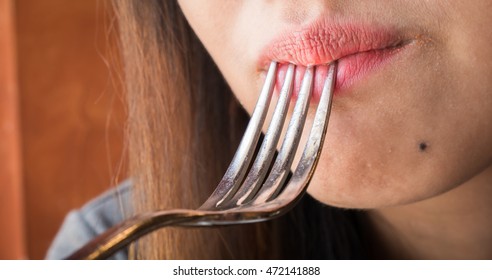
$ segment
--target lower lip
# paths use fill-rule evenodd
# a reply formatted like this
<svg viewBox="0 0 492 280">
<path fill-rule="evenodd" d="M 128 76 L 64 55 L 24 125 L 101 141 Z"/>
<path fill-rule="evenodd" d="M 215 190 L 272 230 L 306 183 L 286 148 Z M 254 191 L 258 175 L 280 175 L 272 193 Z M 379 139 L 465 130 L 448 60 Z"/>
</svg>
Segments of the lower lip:
<svg viewBox="0 0 492 280">
<path fill-rule="evenodd" d="M 375 50 L 355 54 L 344 57 L 338 60 L 337 76 L 334 95 L 339 95 L 344 92 L 344 90 L 348 88 L 369 75 L 369 74 L 381 69 L 382 66 L 391 60 L 402 48 L 387 48 L 389 49 Z M 328 69 L 328 65 L 317 65 L 315 68 L 314 85 L 312 98 L 314 102 L 318 101 L 321 95 L 325 79 L 326 79 Z M 297 66 L 295 72 L 293 99 L 295 99 L 300 89 L 306 66 Z M 281 63 L 277 72 L 276 87 L 275 92 L 278 94 L 284 81 L 288 66 L 286 63 Z"/>
</svg>

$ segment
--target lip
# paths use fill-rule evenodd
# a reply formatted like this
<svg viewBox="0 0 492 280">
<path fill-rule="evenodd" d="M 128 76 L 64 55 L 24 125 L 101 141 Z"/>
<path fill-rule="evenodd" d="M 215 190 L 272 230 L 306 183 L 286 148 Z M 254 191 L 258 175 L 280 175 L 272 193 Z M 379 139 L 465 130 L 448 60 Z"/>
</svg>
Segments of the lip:
<svg viewBox="0 0 492 280">
<path fill-rule="evenodd" d="M 296 65 L 296 77 L 294 87 L 296 93 L 299 89 L 305 66 L 316 65 L 315 83 L 313 93 L 315 99 L 319 98 L 326 74 L 327 66 L 322 66 L 338 60 L 338 67 L 335 94 L 339 94 L 341 90 L 350 86 L 370 73 L 378 69 L 408 45 L 412 40 L 406 38 L 395 29 L 391 28 L 371 25 L 348 23 L 340 23 L 322 19 L 310 24 L 281 34 L 268 44 L 263 50 L 258 61 L 258 67 L 263 71 L 271 61 L 277 61 L 280 65 L 277 77 L 277 89 L 283 82 L 287 64 L 292 63 Z"/>
</svg>

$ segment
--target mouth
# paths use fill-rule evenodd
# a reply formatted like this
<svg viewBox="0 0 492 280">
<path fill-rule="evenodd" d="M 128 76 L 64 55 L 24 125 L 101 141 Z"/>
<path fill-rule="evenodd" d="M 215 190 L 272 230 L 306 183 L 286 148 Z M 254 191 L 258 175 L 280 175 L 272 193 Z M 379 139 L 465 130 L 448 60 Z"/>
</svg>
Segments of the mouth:
<svg viewBox="0 0 492 280">
<path fill-rule="evenodd" d="M 259 68 L 262 72 L 271 61 L 277 61 L 280 65 L 277 75 L 276 88 L 279 89 L 283 83 L 288 64 L 292 63 L 296 65 L 294 88 L 294 93 L 299 91 L 301 82 L 306 66 L 315 65 L 315 75 L 313 93 L 313 101 L 319 100 L 320 95 L 327 72 L 327 65 L 338 60 L 337 79 L 335 89 L 335 95 L 339 94 L 345 89 L 379 69 L 414 41 L 405 37 L 393 29 L 366 25 L 344 24 L 330 22 L 326 20 L 320 20 L 305 27 L 282 34 L 265 47 L 258 62 Z"/>
</svg>

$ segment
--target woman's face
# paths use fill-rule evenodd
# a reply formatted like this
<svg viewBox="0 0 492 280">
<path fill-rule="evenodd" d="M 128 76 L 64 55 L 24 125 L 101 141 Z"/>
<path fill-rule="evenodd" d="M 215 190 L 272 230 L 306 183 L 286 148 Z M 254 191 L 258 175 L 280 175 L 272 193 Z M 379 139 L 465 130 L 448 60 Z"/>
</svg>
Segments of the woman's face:
<svg viewBox="0 0 492 280">
<path fill-rule="evenodd" d="M 326 64 L 335 59 L 339 60 L 337 84 L 327 136 L 319 165 L 308 191 L 314 197 L 324 203 L 336 206 L 355 208 L 372 208 L 413 202 L 428 198 L 457 187 L 482 171 L 492 163 L 492 27 L 492 4 L 489 0 L 465 1 L 403 1 L 387 0 L 357 1 L 337 0 L 331 1 L 313 0 L 309 1 L 211 0 L 206 1 L 180 0 L 179 4 L 194 30 L 215 61 L 239 100 L 250 113 L 253 109 L 270 59 L 284 64 L 289 61 L 300 66 Z M 318 70 L 316 78 L 318 86 L 323 78 L 323 71 Z M 302 75 L 302 67 L 298 67 L 297 76 Z M 286 69 L 281 64 L 279 76 Z"/>
</svg>

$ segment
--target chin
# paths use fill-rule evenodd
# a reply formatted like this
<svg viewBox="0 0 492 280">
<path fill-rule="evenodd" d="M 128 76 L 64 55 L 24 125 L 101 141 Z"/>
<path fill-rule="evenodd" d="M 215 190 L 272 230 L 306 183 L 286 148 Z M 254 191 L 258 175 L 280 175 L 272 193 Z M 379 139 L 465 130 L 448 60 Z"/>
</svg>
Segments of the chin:
<svg viewBox="0 0 492 280">
<path fill-rule="evenodd" d="M 430 174 L 416 174 L 411 172 L 405 171 L 410 169 L 397 170 L 389 168 L 385 169 L 379 169 L 360 159 L 356 161 L 351 161 L 344 164 L 342 160 L 331 164 L 321 161 L 312 179 L 307 191 L 313 198 L 324 204 L 339 208 L 356 209 L 373 209 L 406 205 L 430 199 L 440 195 L 455 188 L 459 184 L 454 184 L 450 181 L 440 180 Z"/>
</svg>

